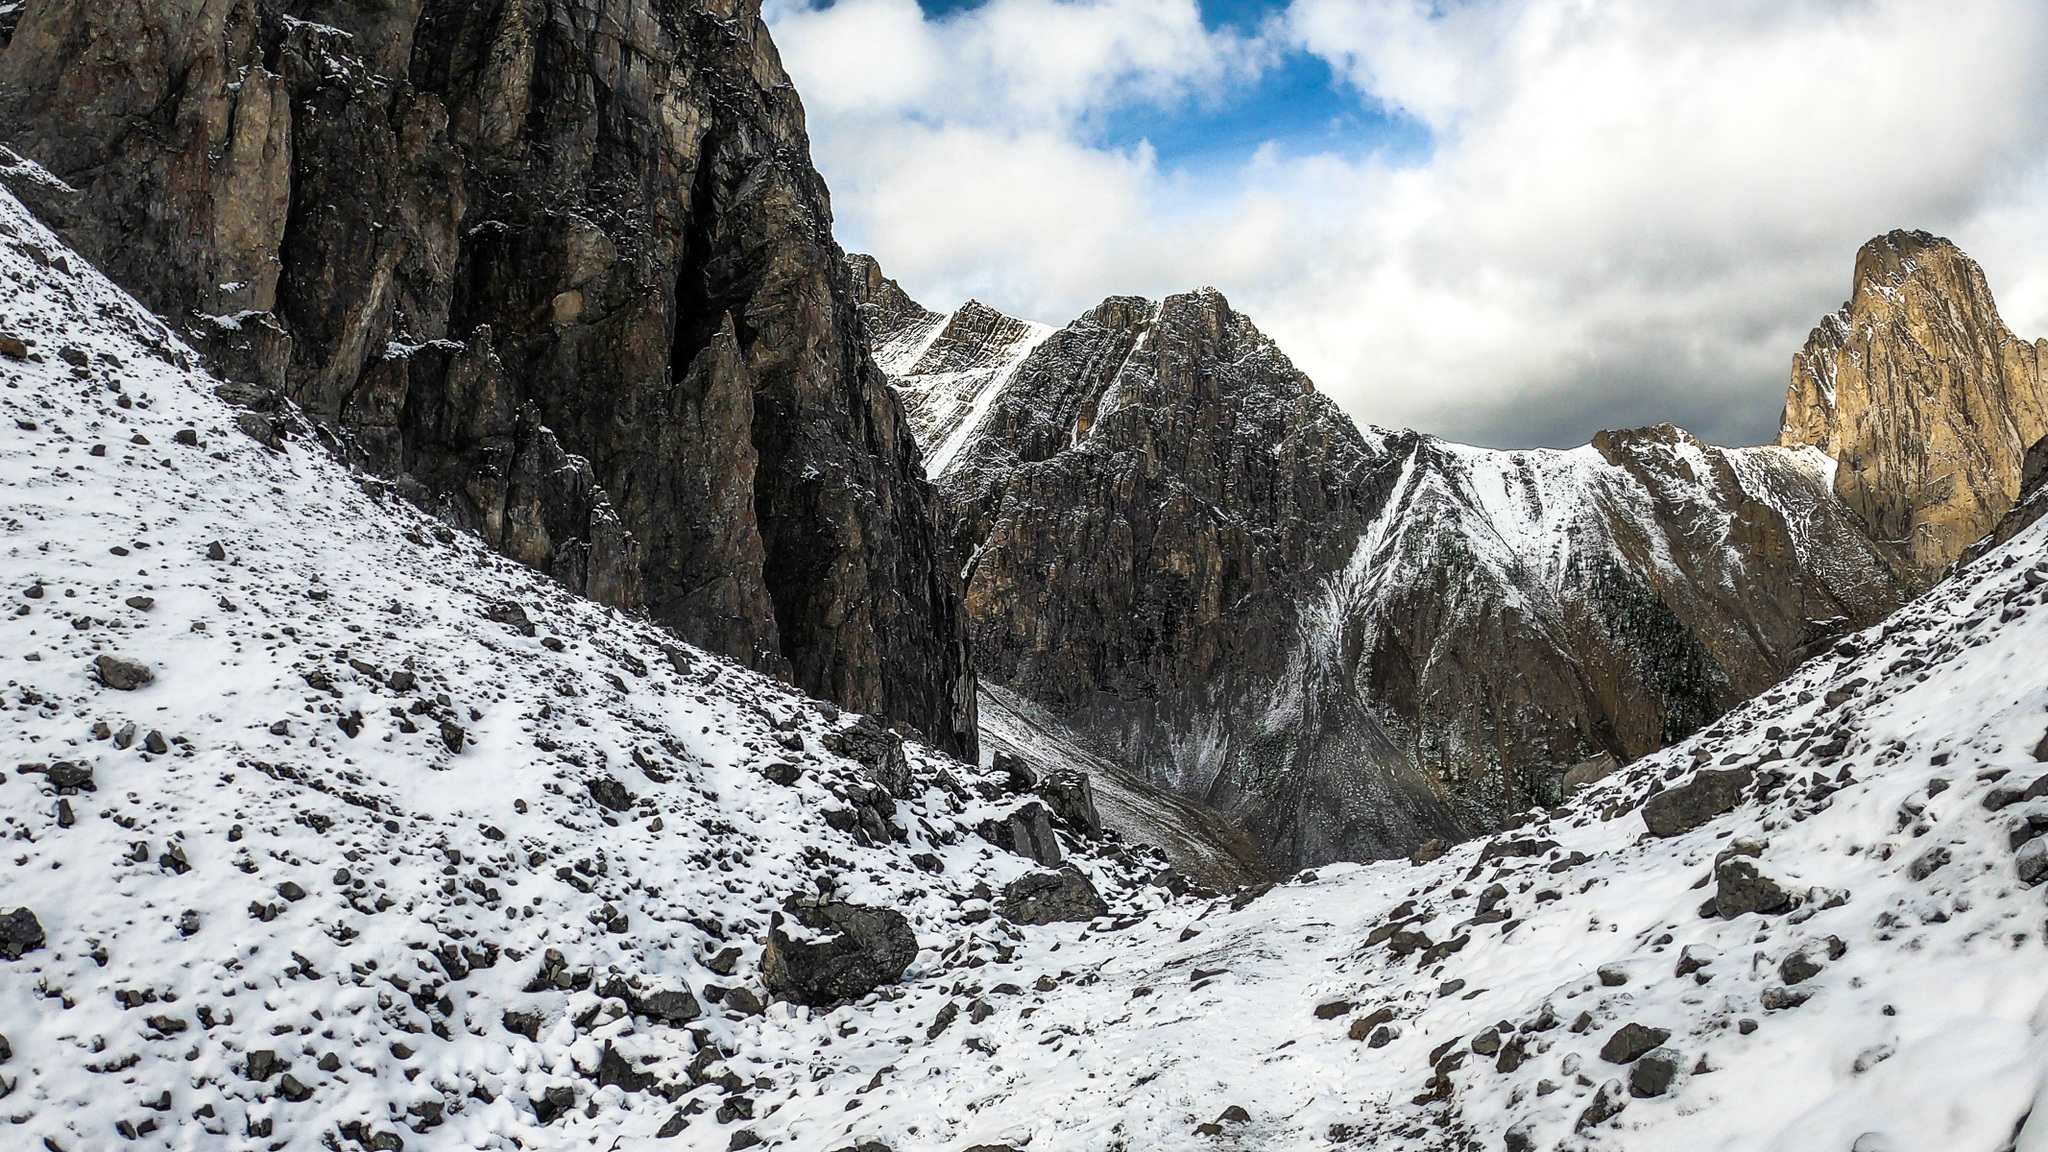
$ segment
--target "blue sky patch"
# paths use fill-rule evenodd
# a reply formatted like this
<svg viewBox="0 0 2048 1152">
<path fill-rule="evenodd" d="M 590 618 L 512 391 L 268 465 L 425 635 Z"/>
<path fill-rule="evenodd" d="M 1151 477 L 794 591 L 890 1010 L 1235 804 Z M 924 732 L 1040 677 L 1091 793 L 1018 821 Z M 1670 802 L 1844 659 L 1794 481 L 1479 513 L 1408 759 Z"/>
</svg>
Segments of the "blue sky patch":
<svg viewBox="0 0 2048 1152">
<path fill-rule="evenodd" d="M 1169 108 L 1145 103 L 1122 108 L 1087 125 L 1093 143 L 1125 151 L 1146 140 L 1154 146 L 1160 170 L 1199 176 L 1240 167 L 1257 149 L 1270 142 L 1289 155 L 1334 154 L 1354 161 L 1372 153 L 1400 165 L 1423 163 L 1431 153 L 1432 135 L 1420 122 L 1365 100 L 1338 78 L 1321 58 L 1295 51 L 1250 84 L 1227 93 L 1222 100 L 1192 99 Z"/>
<path fill-rule="evenodd" d="M 1273 142 L 1285 155 L 1334 155 L 1353 161 L 1375 154 L 1390 163 L 1405 166 L 1427 162 L 1432 150 L 1432 136 L 1421 122 L 1365 98 L 1336 75 L 1323 58 L 1294 50 L 1258 77 L 1216 97 L 1206 93 L 1169 106 L 1140 100 L 1105 112 L 1082 126 L 1090 144 L 1125 152 L 1149 141 L 1162 171 L 1201 178 L 1236 171 L 1262 146 Z M 1278 0 L 1199 0 L 1204 23 L 1211 31 L 1229 27 L 1251 36 L 1286 6 Z M 937 19 L 979 7 L 986 0 L 918 0 L 927 18 Z"/>
</svg>

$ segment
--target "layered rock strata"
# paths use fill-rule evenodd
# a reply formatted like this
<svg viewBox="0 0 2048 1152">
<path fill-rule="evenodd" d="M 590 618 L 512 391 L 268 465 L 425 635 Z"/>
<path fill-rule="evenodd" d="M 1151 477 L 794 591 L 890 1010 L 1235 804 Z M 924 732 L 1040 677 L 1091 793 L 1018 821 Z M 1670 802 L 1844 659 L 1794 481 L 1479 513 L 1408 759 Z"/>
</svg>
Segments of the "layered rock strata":
<svg viewBox="0 0 2048 1152">
<path fill-rule="evenodd" d="M 1906 558 L 1915 587 L 1925 587 L 1998 523 L 2020 493 L 2027 449 L 2048 434 L 2048 385 L 2041 376 L 2047 342 L 2018 339 L 2002 321 L 1981 268 L 1947 240 L 1919 231 L 1894 231 L 1869 241 L 1857 254 L 1852 295 L 1841 309 L 1822 320 L 1796 358 L 1781 424 L 1780 445 L 1816 447 L 1837 462 L 1833 489 L 1879 539 L 1895 545 Z"/>
</svg>

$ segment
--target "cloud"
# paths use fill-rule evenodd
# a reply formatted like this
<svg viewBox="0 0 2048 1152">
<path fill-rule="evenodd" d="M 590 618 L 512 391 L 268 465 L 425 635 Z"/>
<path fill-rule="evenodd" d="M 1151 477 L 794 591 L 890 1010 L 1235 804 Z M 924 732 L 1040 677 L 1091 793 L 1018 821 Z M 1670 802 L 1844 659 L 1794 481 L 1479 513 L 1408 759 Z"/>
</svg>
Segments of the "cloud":
<svg viewBox="0 0 2048 1152">
<path fill-rule="evenodd" d="M 811 111 L 817 158 L 834 190 L 842 238 L 872 251 L 926 303 L 945 307 L 970 294 L 1017 313 L 1061 323 L 1107 294 L 1220 286 L 1356 417 L 1497 444 L 1580 443 L 1595 428 L 1669 418 L 1723 441 L 1769 437 L 1791 357 L 1811 325 L 1845 296 L 1855 246 L 1892 226 L 1948 233 L 1984 262 L 2011 323 L 2024 334 L 2048 334 L 2048 7 L 2024 0 L 1722 0 L 1714 5 L 1662 0 L 1297 0 L 1253 32 L 1206 29 L 1192 0 L 997 0 L 941 21 L 924 18 L 911 0 L 844 0 L 825 10 L 788 0 L 771 10 L 776 37 Z M 1434 145 L 1423 155 L 1300 153 L 1285 140 L 1197 176 L 1162 167 L 1148 147 L 1103 145 L 1104 128 L 1133 107 L 1190 109 L 1238 99 L 1291 51 L 1325 59 L 1367 106 L 1394 110 L 1426 127 Z"/>
</svg>

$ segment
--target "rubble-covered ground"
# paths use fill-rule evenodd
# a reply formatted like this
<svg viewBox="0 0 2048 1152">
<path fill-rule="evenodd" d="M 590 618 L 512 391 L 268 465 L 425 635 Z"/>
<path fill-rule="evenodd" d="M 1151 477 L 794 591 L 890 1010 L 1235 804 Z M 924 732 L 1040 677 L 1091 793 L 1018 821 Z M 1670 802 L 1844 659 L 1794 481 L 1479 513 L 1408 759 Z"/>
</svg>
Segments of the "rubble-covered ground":
<svg viewBox="0 0 2048 1152">
<path fill-rule="evenodd" d="M 992 913 L 1010 882 L 1045 869 L 973 831 L 1020 806 L 1008 784 L 679 644 L 651 626 L 576 597 L 348 474 L 291 417 L 232 408 L 156 323 L 0 194 L 0 330 L 23 346 L 0 349 L 0 567 L 6 865 L 0 883 L 1 936 L 0 1015 L 0 1147 L 96 1150 L 128 1143 L 175 1148 L 558 1147 L 677 1129 L 707 1147 L 814 1090 L 809 1046 L 893 1053 L 901 1005 L 878 995 L 826 1018 L 772 996 L 762 974 L 764 934 L 790 896 L 820 894 L 905 915 L 919 945 L 904 980 L 937 986 L 1052 929 L 1016 927 Z M 1125 911 L 1168 899 L 1133 882 L 1158 868 L 1110 843 L 1072 860 Z M 775 1130 L 801 1145 L 824 1137 L 783 1120 Z"/>
<path fill-rule="evenodd" d="M 225 1148 L 1012 1149 L 1046 1152 L 1315 1148 L 2045 1150 L 2048 998 L 2042 878 L 2048 865 L 2048 524 L 2028 529 L 1875 630 L 1849 638 L 1691 740 L 1592 784 L 1560 810 L 1426 862 L 1347 865 L 1214 897 L 1162 871 L 1158 855 L 1081 835 L 1071 793 L 954 762 L 562 591 L 346 472 L 290 414 L 232 407 L 155 322 L 0 195 L 0 331 L 23 346 L 0 345 L 0 672 L 7 715 L 0 801 L 0 1148 Z M 850 908 L 915 935 L 901 979 L 843 1001 L 791 992 L 788 962 L 862 937 L 848 980 L 891 950 L 848 927 L 798 925 L 798 908 Z"/>
</svg>

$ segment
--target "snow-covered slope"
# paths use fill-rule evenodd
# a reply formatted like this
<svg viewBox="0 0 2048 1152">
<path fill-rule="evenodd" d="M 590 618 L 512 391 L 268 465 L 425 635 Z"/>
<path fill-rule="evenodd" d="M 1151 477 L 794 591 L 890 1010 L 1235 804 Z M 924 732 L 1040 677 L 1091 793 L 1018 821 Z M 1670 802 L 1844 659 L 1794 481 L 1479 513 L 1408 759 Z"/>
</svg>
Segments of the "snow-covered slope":
<svg viewBox="0 0 2048 1152">
<path fill-rule="evenodd" d="M 386 496 L 294 439 L 263 449 L 158 326 L 0 196 L 0 331 L 36 344 L 0 347 L 0 583 L 7 591 L 0 944 L 0 1130 L 7 1148 L 284 1148 L 959 1149 L 1814 1149 L 2036 1152 L 2047 1146 L 2048 972 L 2039 870 L 2047 870 L 2048 523 L 2030 527 L 1882 626 L 1834 644 L 1762 697 L 1513 831 L 1421 864 L 1336 865 L 1263 892 L 1183 900 L 1128 882 L 1151 867 L 1119 847 L 1074 855 L 1111 900 L 1110 916 L 1027 928 L 990 915 L 989 896 L 1034 866 L 968 831 L 1017 805 L 991 777 L 912 745 L 894 821 L 881 826 L 868 770 L 828 748 L 854 721 L 553 586 Z M 902 910 L 921 945 L 901 984 L 827 1010 L 759 999 L 762 935 L 787 898 L 822 885 L 850 901 Z M 1611 1062 L 1630 1023 L 1670 1033 L 1629 1064 Z M 1750 774 L 1718 815 L 1700 769 Z"/>
<path fill-rule="evenodd" d="M 2048 958 L 2040 877 L 2048 864 L 2047 779 L 2048 681 L 2048 525 L 2039 525 L 1881 627 L 1840 641 L 1780 685 L 1681 744 L 1639 762 L 1514 831 L 1461 846 L 1429 864 L 1332 865 L 1255 897 L 1169 905 L 1129 928 L 1020 953 L 1019 968 L 989 972 L 948 989 L 924 984 L 896 1006 L 909 1026 L 937 1020 L 947 1004 L 990 1006 L 986 1019 L 880 1056 L 821 1047 L 810 1059 L 818 1091 L 777 1114 L 793 1124 L 847 1115 L 897 1151 L 999 1143 L 1036 1152 L 1108 1149 L 1742 1149 L 1991 1152 L 2048 1148 Z M 1639 804 L 1650 793 L 1697 798 L 1700 770 L 1748 775 L 1728 810 L 1674 836 L 1651 836 Z"/>
<path fill-rule="evenodd" d="M 734 1131 L 815 1089 L 804 1060 L 814 1046 L 866 1051 L 897 1008 L 878 996 L 826 1018 L 767 998 L 762 940 L 791 897 L 821 894 L 903 913 L 920 947 L 904 979 L 943 985 L 1051 930 L 991 919 L 989 901 L 1038 865 L 973 833 L 1019 805 L 989 776 L 911 743 L 903 767 L 864 752 L 896 740 L 774 681 L 675 643 L 652 625 L 581 599 L 397 500 L 310 444 L 295 419 L 233 409 L 162 327 L 0 193 L 0 582 L 2 698 L 0 928 L 0 959 L 0 1148 L 582 1148 L 681 1127 L 680 1147 L 726 1148 Z M 1118 909 L 1166 898 L 1129 882 L 1161 862 L 1109 844 L 1103 857 L 1069 839 L 1070 855 Z"/>
</svg>

